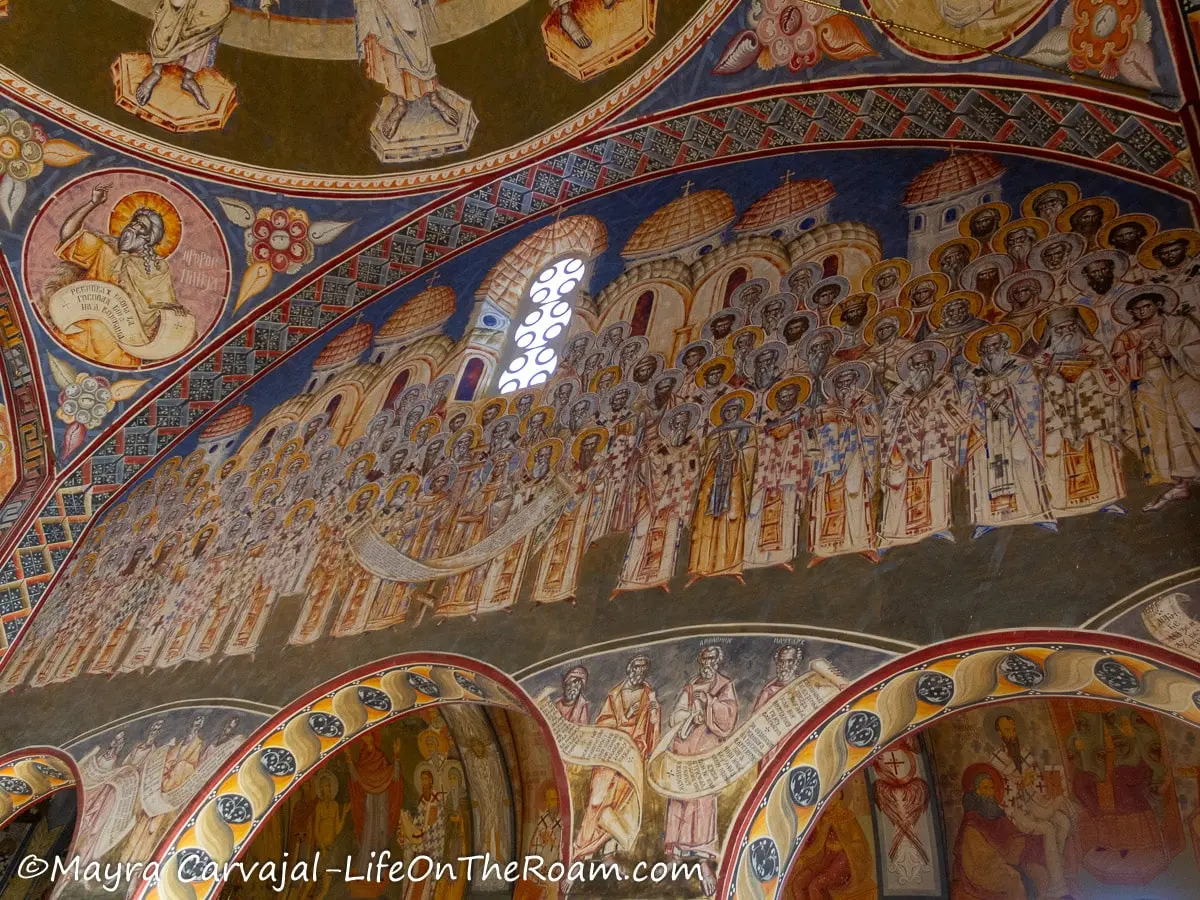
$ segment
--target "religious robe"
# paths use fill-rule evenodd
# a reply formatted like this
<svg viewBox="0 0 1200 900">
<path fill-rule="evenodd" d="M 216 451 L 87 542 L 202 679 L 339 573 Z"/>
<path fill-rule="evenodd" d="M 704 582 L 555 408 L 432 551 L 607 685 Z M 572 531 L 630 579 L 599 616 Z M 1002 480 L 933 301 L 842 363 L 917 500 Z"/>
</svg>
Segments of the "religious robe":
<svg viewBox="0 0 1200 900">
<path fill-rule="evenodd" d="M 1006 817 L 986 818 L 978 811 L 970 810 L 964 814 L 954 848 L 951 895 L 954 900 L 1030 900 L 1018 867 L 1025 853 L 1026 839 Z"/>
<path fill-rule="evenodd" d="M 638 475 L 648 480 L 638 492 L 638 502 L 634 515 L 632 532 L 614 594 L 624 591 L 661 587 L 665 589 L 675 572 L 681 536 L 692 506 L 697 482 L 696 462 L 700 448 L 695 435 L 690 435 L 677 446 L 657 439 L 649 443 L 644 465 Z"/>
<path fill-rule="evenodd" d="M 705 438 L 701 456 L 698 496 L 692 521 L 689 567 L 689 583 L 704 577 L 731 575 L 740 580 L 744 562 L 745 528 L 756 458 L 757 430 L 745 421 L 717 427 Z"/>
<path fill-rule="evenodd" d="M 965 433 L 969 421 L 959 405 L 958 392 L 952 377 L 944 373 L 936 375 L 927 391 L 919 392 L 910 383 L 902 383 L 890 395 L 883 419 L 883 509 L 880 527 L 880 546 L 890 547 L 916 542 L 937 534 L 949 535 L 951 508 L 950 489 L 961 438 Z"/>
<path fill-rule="evenodd" d="M 670 719 L 671 727 L 679 727 L 669 749 L 678 756 L 699 756 L 719 746 L 734 732 L 738 722 L 738 703 L 733 681 L 718 671 L 711 681 L 703 681 L 700 675 L 690 680 L 679 695 Z M 668 799 L 665 838 L 665 851 L 668 857 L 718 859 L 718 796 L 713 794 L 690 800 Z M 702 718 L 698 724 L 692 719 L 698 712 Z"/>
<path fill-rule="evenodd" d="M 380 84 L 391 94 L 408 101 L 415 100 L 437 89 L 436 67 L 431 52 L 431 43 L 418 0 L 354 0 L 357 50 L 368 78 Z"/>
<path fill-rule="evenodd" d="M 806 449 L 806 432 L 800 411 L 796 410 L 791 415 L 769 422 L 760 437 L 760 450 L 754 477 L 747 524 L 744 560 L 746 568 L 790 565 L 798 550 L 798 538 L 808 479 Z"/>
<path fill-rule="evenodd" d="M 143 333 L 121 336 L 130 344 L 144 343 L 156 336 L 160 323 L 160 307 L 177 306 L 170 267 L 166 261 L 155 258 L 147 272 L 145 259 L 142 254 L 118 251 L 115 239 L 84 229 L 55 248 L 61 260 L 83 268 L 81 279 L 105 282 L 117 286 L 128 297 Z M 98 319 L 82 319 L 67 333 L 52 327 L 55 336 L 73 351 L 100 364 L 124 368 L 138 367 L 142 361 L 122 348 L 108 325 Z M 186 313 L 182 323 L 192 331 L 183 335 L 182 343 L 186 346 L 194 339 L 195 322 L 190 313 Z"/>
<path fill-rule="evenodd" d="M 594 523 L 608 506 L 607 500 L 613 490 L 608 467 L 603 459 L 598 458 L 586 471 L 576 472 L 577 494 L 570 499 L 560 514 L 543 550 L 531 600 L 535 604 L 574 600 L 578 589 L 578 579 L 583 557 L 588 548 L 590 535 L 595 529 Z"/>
<path fill-rule="evenodd" d="M 797 855 L 782 896 L 786 900 L 873 900 L 877 897 L 873 871 L 874 867 L 872 849 L 853 811 L 835 801 L 827 807 L 818 820 L 814 833 Z"/>
<path fill-rule="evenodd" d="M 1063 357 L 1046 350 L 1035 359 L 1035 366 L 1043 372 L 1043 390 L 1045 401 L 1045 474 L 1052 512 L 1057 517 L 1090 513 L 1118 503 L 1125 495 L 1124 477 L 1121 465 L 1122 405 L 1127 384 L 1098 340 L 1087 339 L 1078 353 Z"/>
<path fill-rule="evenodd" d="M 832 396 L 817 412 L 815 418 L 816 444 L 813 464 L 809 522 L 809 545 L 814 558 L 822 558 L 849 553 L 874 553 L 877 543 L 873 500 L 878 468 L 879 421 L 876 400 L 867 390 L 855 390 L 844 401 Z"/>
<path fill-rule="evenodd" d="M 161 0 L 153 13 L 153 22 L 149 44 L 151 62 L 155 65 L 181 65 L 187 72 L 194 73 L 212 66 L 221 31 L 231 12 L 231 0 Z"/>
<path fill-rule="evenodd" d="M 1158 316 L 1150 321 L 1133 325 L 1119 334 L 1113 346 L 1113 360 L 1130 384 L 1133 409 L 1146 479 L 1149 484 L 1169 483 L 1175 479 L 1200 478 L 1200 326 L 1189 316 Z"/>
<path fill-rule="evenodd" d="M 1044 459 L 1042 433 L 1042 392 L 1031 363 L 1012 355 L 995 375 L 980 366 L 971 373 L 969 387 L 971 402 L 971 433 L 967 449 L 968 482 L 974 525 L 992 527 L 1053 521 L 1044 480 Z"/>
<path fill-rule="evenodd" d="M 634 790 L 625 778 L 612 769 L 595 766 L 591 771 L 587 795 L 587 803 L 575 839 L 574 857 L 583 858 L 600 854 L 613 840 L 622 843 L 637 836 L 633 833 L 633 823 L 628 821 L 628 804 Z M 607 694 L 595 724 L 599 728 L 610 728 L 624 733 L 633 739 L 645 761 L 658 742 L 660 734 L 660 709 L 655 691 L 647 683 L 631 688 L 623 681 Z"/>
<path fill-rule="evenodd" d="M 362 743 L 352 762 L 349 786 L 352 818 L 357 841 L 352 869 L 357 873 L 364 873 L 371 860 L 372 850 L 377 854 L 389 849 L 401 811 L 403 786 L 398 755 L 391 763 L 373 740 Z"/>
</svg>

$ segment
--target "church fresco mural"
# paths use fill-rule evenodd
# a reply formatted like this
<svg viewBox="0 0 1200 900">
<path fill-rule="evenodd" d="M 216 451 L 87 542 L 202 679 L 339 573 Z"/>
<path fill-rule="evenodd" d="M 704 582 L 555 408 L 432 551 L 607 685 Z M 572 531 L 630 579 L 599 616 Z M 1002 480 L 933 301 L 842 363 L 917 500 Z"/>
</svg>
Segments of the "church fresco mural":
<svg viewBox="0 0 1200 900">
<path fill-rule="evenodd" d="M 1200 233 L 1194 146 L 1200 89 L 1185 5 L 1081 0 L 538 0 L 113 0 L 0 3 L 0 821 L 25 817 L 0 839 L 0 891 L 30 898 L 97 896 L 94 886 L 21 880 L 10 865 L 21 849 L 106 864 L 163 861 L 161 878 L 116 891 L 137 900 L 269 895 L 269 884 L 183 883 L 200 863 L 348 853 L 557 859 L 612 865 L 610 878 L 508 881 L 493 875 L 398 889 L 321 880 L 287 896 L 627 897 L 635 867 L 692 864 L 687 878 L 638 887 L 645 898 L 1039 900 L 1186 893 L 1197 872 L 1200 615 Z M 34 822 L 45 789 L 78 807 Z"/>
<path fill-rule="evenodd" d="M 84 868 L 91 863 L 114 865 L 124 862 L 146 862 L 180 810 L 186 806 L 234 751 L 268 717 L 263 711 L 215 704 L 172 708 L 141 715 L 70 743 L 67 749 L 78 765 L 84 797 L 72 851 Z M 87 884 L 64 879 L 55 885 L 53 897 L 89 897 Z"/>
<path fill-rule="evenodd" d="M 55 860 L 66 860 L 78 821 L 77 794 L 73 791 L 60 791 L 23 811 L 0 827 L 0 890 L 5 896 L 28 900 L 41 900 L 49 895 L 53 885 L 49 872 L 37 878 L 23 877 L 17 873 L 22 859 L 32 856 L 52 865 Z"/>
<path fill-rule="evenodd" d="M 275 607 L 300 605 L 286 643 L 296 646 L 413 623 L 511 610 L 528 584 L 528 604 L 547 605 L 575 599 L 587 548 L 611 533 L 629 534 L 613 596 L 724 577 L 741 584 L 752 570 L 879 560 L 894 549 L 930 539 L 956 543 L 1022 524 L 1053 532 L 1077 515 L 1150 517 L 1186 499 L 1199 462 L 1200 383 L 1192 372 L 1200 236 L 1165 198 L 1130 207 L 1058 179 L 1013 195 L 998 157 L 953 153 L 918 170 L 900 199 L 908 225 L 889 229 L 832 220 L 833 182 L 785 178 L 737 216 L 727 192 L 691 186 L 635 227 L 620 252 L 626 268 L 581 305 L 559 344 L 563 363 L 541 384 L 532 355 L 505 344 L 505 323 L 535 308 L 537 296 L 564 313 L 589 272 L 614 271 L 605 225 L 587 214 L 569 217 L 523 239 L 473 288 L 482 303 L 457 343 L 439 331 L 454 310 L 455 289 L 435 284 L 402 304 L 382 326 L 354 321 L 316 355 L 303 391 L 271 407 L 230 406 L 201 430 L 191 450 L 161 465 L 102 520 L 66 574 L 75 603 L 39 620 L 3 683 L 41 685 L 91 674 L 146 670 L 253 652 Z M 118 572 L 137 579 L 141 601 L 117 606 L 104 586 Z M 526 288 L 506 268 L 518 259 L 537 267 L 563 257 Z M 106 621 L 104 632 L 82 632 L 65 616 Z M 968 509 L 955 518 L 951 493 L 966 489 Z M 511 388 L 507 398 L 483 393 L 496 380 Z M 1131 509 L 1129 484 L 1151 487 Z M 906 244 L 887 257 L 883 240 Z"/>
</svg>

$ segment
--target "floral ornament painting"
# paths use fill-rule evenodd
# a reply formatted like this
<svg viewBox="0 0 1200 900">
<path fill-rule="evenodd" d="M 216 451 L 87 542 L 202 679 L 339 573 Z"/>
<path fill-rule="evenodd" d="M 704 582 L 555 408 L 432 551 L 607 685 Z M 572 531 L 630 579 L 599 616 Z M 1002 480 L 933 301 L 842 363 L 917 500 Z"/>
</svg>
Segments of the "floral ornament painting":
<svg viewBox="0 0 1200 900">
<path fill-rule="evenodd" d="M 295 275 L 315 258 L 315 247 L 333 242 L 352 223 L 327 220 L 311 222 L 306 212 L 293 207 L 281 208 L 262 207 L 256 211 L 250 204 L 231 198 L 218 198 L 218 202 L 231 222 L 244 230 L 247 265 L 235 304 L 235 310 L 265 289 L 276 273 Z"/>
<path fill-rule="evenodd" d="M 800 72 L 815 65 L 827 56 L 839 60 L 848 60 L 877 55 L 851 17 L 826 7 L 798 0 L 752 0 L 748 17 L 748 27 L 732 38 L 713 69 L 713 74 L 730 75 L 743 71 L 756 62 L 764 71 L 784 66 L 793 72 Z"/>
<path fill-rule="evenodd" d="M 105 378 L 78 371 L 69 362 L 50 356 L 50 367 L 53 378 L 59 390 L 56 417 L 67 425 L 60 456 L 65 460 L 82 446 L 87 430 L 100 428 L 105 419 L 118 402 L 131 398 L 148 380 L 124 379 L 112 382 Z"/>
<path fill-rule="evenodd" d="M 29 182 L 41 174 L 45 166 L 64 167 L 73 165 L 90 156 L 89 152 L 64 139 L 49 139 L 40 125 L 28 122 L 12 109 L 0 110 L 0 208 L 11 227 L 27 194 Z"/>
<path fill-rule="evenodd" d="M 1143 7 L 1143 0 L 1073 0 L 1063 11 L 1060 24 L 1052 28 L 1026 55 L 1035 62 L 1066 67 L 1075 72 L 1094 72 L 1107 79 L 1118 79 L 1139 87 L 1150 89 L 1161 87 L 1155 71 L 1154 55 L 1150 42 L 1153 26 L 1150 15 Z"/>
</svg>

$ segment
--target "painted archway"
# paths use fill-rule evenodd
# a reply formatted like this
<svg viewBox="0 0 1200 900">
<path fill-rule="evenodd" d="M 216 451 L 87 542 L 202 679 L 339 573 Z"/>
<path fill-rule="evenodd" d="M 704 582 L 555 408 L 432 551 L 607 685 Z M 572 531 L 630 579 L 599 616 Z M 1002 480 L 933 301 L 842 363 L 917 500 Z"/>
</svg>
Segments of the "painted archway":
<svg viewBox="0 0 1200 900">
<path fill-rule="evenodd" d="M 558 793 L 562 822 L 570 821 L 570 804 L 565 769 L 543 715 L 524 691 L 502 672 L 480 661 L 445 653 L 407 653 L 359 667 L 308 692 L 273 716 L 231 757 L 179 817 L 155 853 L 158 881 L 142 881 L 131 894 L 137 898 L 203 898 L 215 895 L 219 884 L 213 879 L 201 879 L 196 876 L 236 860 L 247 849 L 253 836 L 285 797 L 316 772 L 331 755 L 357 737 L 405 714 L 446 704 L 467 703 L 492 706 L 527 715 L 537 723 L 547 749 Z"/>
<path fill-rule="evenodd" d="M 830 799 L 851 775 L 863 768 L 897 739 L 966 709 L 1002 701 L 1033 697 L 1082 697 L 1121 702 L 1200 728 L 1200 665 L 1171 651 L 1130 639 L 1065 630 L 1033 629 L 982 634 L 933 645 L 894 661 L 852 685 L 825 706 L 774 755 L 759 783 L 742 807 L 726 839 L 726 856 L 716 896 L 761 899 L 779 897 L 791 864 Z"/>
</svg>

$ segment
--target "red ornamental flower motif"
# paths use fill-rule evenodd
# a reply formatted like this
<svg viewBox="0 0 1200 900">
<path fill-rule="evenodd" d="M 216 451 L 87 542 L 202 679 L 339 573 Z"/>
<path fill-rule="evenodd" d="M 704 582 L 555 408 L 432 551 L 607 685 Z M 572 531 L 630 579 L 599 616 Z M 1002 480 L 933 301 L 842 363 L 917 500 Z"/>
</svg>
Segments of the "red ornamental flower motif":
<svg viewBox="0 0 1200 900">
<path fill-rule="evenodd" d="M 1134 40 L 1136 23 L 1142 11 L 1142 0 L 1073 0 L 1074 24 L 1067 39 L 1071 54 L 1068 64 L 1073 71 L 1099 71 L 1104 77 L 1112 78 L 1117 75 L 1119 61 Z"/>
<path fill-rule="evenodd" d="M 309 223 L 307 214 L 295 208 L 261 209 L 250 228 L 249 262 L 266 262 L 274 272 L 294 274 L 301 266 L 314 259 L 314 247 L 309 235 Z"/>
<path fill-rule="evenodd" d="M 763 0 L 761 19 L 755 24 L 755 32 L 761 46 L 767 50 L 773 66 L 786 66 L 793 71 L 799 71 L 816 64 L 822 57 L 815 26 L 830 15 L 830 10 L 798 0 Z"/>
</svg>

